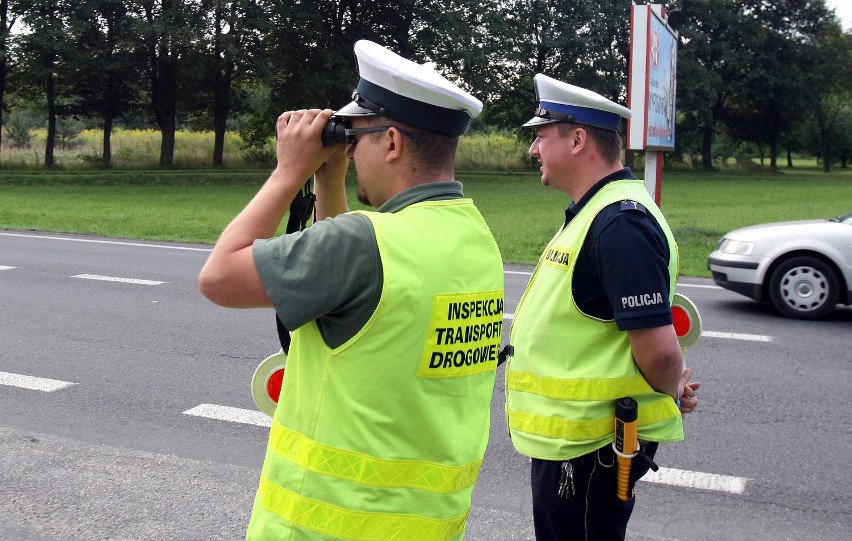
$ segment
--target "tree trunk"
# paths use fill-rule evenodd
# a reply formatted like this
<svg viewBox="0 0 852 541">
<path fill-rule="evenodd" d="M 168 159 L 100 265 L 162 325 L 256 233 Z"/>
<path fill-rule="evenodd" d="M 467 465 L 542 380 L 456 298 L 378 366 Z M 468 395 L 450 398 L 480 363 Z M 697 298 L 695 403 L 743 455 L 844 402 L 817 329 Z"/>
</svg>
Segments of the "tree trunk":
<svg viewBox="0 0 852 541">
<path fill-rule="evenodd" d="M 103 146 L 102 165 L 105 167 L 110 167 L 111 163 L 111 134 L 113 123 L 113 119 L 111 113 L 104 116 L 103 131 Z"/>
<path fill-rule="evenodd" d="M 713 170 L 712 155 L 713 127 L 710 123 L 704 124 L 702 143 L 702 166 L 704 170 Z"/>
<path fill-rule="evenodd" d="M 8 71 L 8 63 L 7 58 L 9 31 L 9 21 L 8 0 L 0 0 L 0 148 L 2 148 L 3 116 L 6 78 Z"/>
<path fill-rule="evenodd" d="M 54 166 L 54 153 L 56 133 L 55 89 L 53 76 L 49 75 L 46 82 L 46 92 L 48 116 L 48 124 L 46 140 L 45 155 L 45 166 L 50 167 Z"/>
<path fill-rule="evenodd" d="M 793 165 L 792 158 L 792 154 L 790 150 L 788 148 L 786 152 L 787 162 L 787 167 L 792 169 Z"/>
<path fill-rule="evenodd" d="M 175 116 L 163 115 L 158 123 L 161 130 L 160 166 L 170 166 L 174 165 L 174 155 L 175 139 L 176 125 Z"/>
<path fill-rule="evenodd" d="M 217 52 L 215 62 L 213 115 L 214 135 L 213 166 L 218 167 L 224 167 L 224 144 L 227 127 L 227 121 L 231 108 L 231 86 L 233 78 L 234 66 L 228 54 Z"/>
<path fill-rule="evenodd" d="M 830 139 L 828 135 L 828 130 L 821 129 L 821 153 L 823 165 L 823 171 L 826 173 L 830 172 L 831 168 L 831 150 Z"/>
<path fill-rule="evenodd" d="M 778 172 L 777 164 L 778 146 L 777 141 L 774 137 L 770 144 L 770 170 L 773 174 Z"/>
<path fill-rule="evenodd" d="M 224 163 L 223 159 L 224 147 L 224 143 L 226 128 L 227 111 L 222 111 L 218 109 L 214 113 L 214 138 L 213 161 L 213 165 L 216 167 L 223 167 Z"/>
<path fill-rule="evenodd" d="M 220 6 L 215 8 L 213 66 L 213 120 L 214 134 L 213 167 L 223 167 L 224 142 L 227 118 L 230 106 L 230 86 L 231 80 L 230 76 L 231 71 L 226 67 L 227 59 L 227 50 L 221 30 L 224 16 Z"/>
<path fill-rule="evenodd" d="M 176 110 L 177 68 L 176 63 L 171 52 L 167 51 L 157 56 L 157 76 L 155 81 L 153 102 L 154 114 L 161 132 L 160 166 L 172 166 L 174 162 L 174 153 L 176 122 Z"/>
<path fill-rule="evenodd" d="M 2 142 L 3 122 L 4 92 L 5 88 L 5 83 L 2 81 L 0 81 L 0 149 L 2 149 Z M 2 150 L 0 150 L 0 164 L 2 164 Z M 0 67 L 0 71 L 4 68 Z"/>
</svg>

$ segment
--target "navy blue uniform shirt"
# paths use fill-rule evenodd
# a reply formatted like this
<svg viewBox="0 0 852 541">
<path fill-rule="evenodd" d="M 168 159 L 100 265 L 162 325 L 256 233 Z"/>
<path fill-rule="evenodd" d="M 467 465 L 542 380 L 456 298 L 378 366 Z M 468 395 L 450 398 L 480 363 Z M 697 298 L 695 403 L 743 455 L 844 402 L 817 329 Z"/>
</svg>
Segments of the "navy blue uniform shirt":
<svg viewBox="0 0 852 541">
<path fill-rule="evenodd" d="M 672 323 L 669 295 L 669 250 L 665 235 L 651 214 L 638 204 L 628 202 L 608 205 L 595 218 L 578 256 L 574 274 L 572 295 L 579 309 L 587 315 L 604 320 L 614 320 L 620 330 L 631 330 L 664 326 Z M 573 202 L 566 211 L 566 225 L 574 218 L 588 201 L 606 184 L 615 180 L 636 179 L 629 167 L 601 179 L 577 202 Z M 638 295 L 644 298 L 661 298 L 662 302 L 647 304 L 634 302 Z"/>
</svg>

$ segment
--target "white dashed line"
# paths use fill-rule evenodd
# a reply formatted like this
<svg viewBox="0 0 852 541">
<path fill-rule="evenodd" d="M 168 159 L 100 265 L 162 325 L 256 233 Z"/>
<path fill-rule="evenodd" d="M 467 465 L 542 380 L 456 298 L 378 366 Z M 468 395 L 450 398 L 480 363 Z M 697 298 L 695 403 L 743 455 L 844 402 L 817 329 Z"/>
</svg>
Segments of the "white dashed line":
<svg viewBox="0 0 852 541">
<path fill-rule="evenodd" d="M 723 332 L 705 331 L 700 335 L 703 337 L 749 341 L 764 342 L 773 342 L 773 336 L 747 334 Z"/>
<path fill-rule="evenodd" d="M 213 419 L 254 425 L 268 428 L 271 427 L 271 417 L 259 411 L 223 406 L 212 404 L 202 404 L 183 412 L 184 414 Z"/>
<path fill-rule="evenodd" d="M 41 235 L 19 234 L 2 232 L 0 236 L 4 236 L 32 238 L 51 240 L 58 240 L 76 242 L 80 242 L 104 244 L 139 247 L 154 248 L 177 250 L 211 252 L 211 248 L 202 248 L 178 246 L 163 245 L 140 243 L 91 239 L 85 239 L 64 237 Z"/>
<path fill-rule="evenodd" d="M 17 268 L 13 266 L 8 266 L 0 265 L 0 270 L 11 270 Z"/>
<path fill-rule="evenodd" d="M 745 478 L 699 472 L 666 468 L 661 468 L 656 472 L 650 471 L 640 480 L 653 483 L 697 489 L 736 494 L 743 494 L 749 479 Z"/>
<path fill-rule="evenodd" d="M 683 283 L 679 283 L 678 282 L 677 287 L 699 288 L 710 289 L 723 289 L 719 286 L 713 285 L 693 284 Z"/>
<path fill-rule="evenodd" d="M 772 336 L 725 332 L 703 331 L 700 337 L 748 341 L 763 342 L 771 342 L 774 340 Z M 504 313 L 504 319 L 513 320 L 515 314 L 511 313 Z"/>
<path fill-rule="evenodd" d="M 692 283 L 681 283 L 677 283 L 677 287 L 697 288 L 710 289 L 722 289 L 720 286 L 716 285 L 690 284 Z M 504 274 L 521 275 L 531 276 L 533 272 L 529 271 L 519 271 L 505 270 L 504 268 Z"/>
<path fill-rule="evenodd" d="M 51 392 L 69 387 L 76 383 L 64 381 L 5 372 L 0 372 L 0 385 L 12 386 L 26 389 L 47 392 Z"/>
<path fill-rule="evenodd" d="M 125 278 L 106 276 L 86 274 L 73 275 L 72 278 L 77 278 L 94 280 L 129 283 L 144 285 L 158 285 L 168 283 L 163 281 L 145 280 L 141 279 Z"/>
</svg>

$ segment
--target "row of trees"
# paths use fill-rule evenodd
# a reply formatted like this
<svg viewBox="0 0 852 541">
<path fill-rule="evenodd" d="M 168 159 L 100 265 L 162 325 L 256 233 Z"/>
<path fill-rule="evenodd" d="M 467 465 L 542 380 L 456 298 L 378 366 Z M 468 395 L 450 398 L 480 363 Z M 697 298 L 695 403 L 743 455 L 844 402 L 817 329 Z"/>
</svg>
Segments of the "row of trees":
<svg viewBox="0 0 852 541">
<path fill-rule="evenodd" d="M 222 166 L 224 137 L 229 118 L 241 115 L 241 135 L 248 144 L 260 145 L 270 140 L 272 121 L 283 110 L 310 106 L 334 108 L 346 102 L 358 79 L 351 45 L 360 38 L 381 42 L 406 57 L 432 62 L 469 88 L 487 104 L 478 125 L 515 129 L 529 115 L 534 103 L 532 76 L 539 71 L 595 90 L 622 103 L 626 102 L 630 1 L 578 2 L 571 0 L 129 0 L 0 0 L 0 114 L 18 106 L 42 111 L 47 120 L 46 164 L 52 166 L 57 117 L 73 116 L 99 122 L 103 128 L 103 164 L 110 164 L 110 134 L 115 124 L 148 116 L 162 132 L 161 165 L 172 165 L 178 120 L 190 116 L 215 132 L 214 164 Z M 668 6 L 670 24 L 680 32 L 678 87 L 678 150 L 683 154 L 699 150 L 704 168 L 713 167 L 713 145 L 720 134 L 767 149 L 774 169 L 779 151 L 807 151 L 814 144 L 802 133 L 814 130 L 826 169 L 838 153 L 849 152 L 852 127 L 850 107 L 852 40 L 822 0 L 673 0 Z"/>
</svg>

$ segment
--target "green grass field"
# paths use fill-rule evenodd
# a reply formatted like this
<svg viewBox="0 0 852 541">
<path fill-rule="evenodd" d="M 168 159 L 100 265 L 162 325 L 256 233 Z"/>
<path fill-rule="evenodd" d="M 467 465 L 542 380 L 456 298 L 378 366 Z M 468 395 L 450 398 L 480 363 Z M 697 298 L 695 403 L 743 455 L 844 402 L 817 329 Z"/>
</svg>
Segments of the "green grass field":
<svg viewBox="0 0 852 541">
<path fill-rule="evenodd" d="M 266 178 L 269 170 L 158 170 L 138 169 L 95 171 L 0 170 L 0 228 L 65 232 L 139 239 L 213 243 L 227 223 L 243 208 Z M 773 221 L 832 217 L 852 211 L 852 171 L 839 170 L 826 175 L 815 169 L 799 168 L 777 174 L 734 174 L 664 173 L 661 206 L 670 223 L 681 250 L 681 275 L 708 276 L 706 258 L 722 234 L 737 227 Z M 533 263 L 563 219 L 568 197 L 540 185 L 538 172 L 461 172 L 457 175 L 491 227 L 507 263 Z M 363 208 L 354 199 L 354 189 L 349 189 L 351 209 Z"/>
</svg>

